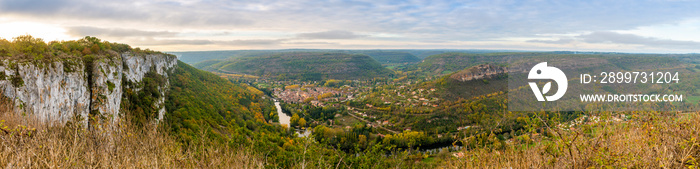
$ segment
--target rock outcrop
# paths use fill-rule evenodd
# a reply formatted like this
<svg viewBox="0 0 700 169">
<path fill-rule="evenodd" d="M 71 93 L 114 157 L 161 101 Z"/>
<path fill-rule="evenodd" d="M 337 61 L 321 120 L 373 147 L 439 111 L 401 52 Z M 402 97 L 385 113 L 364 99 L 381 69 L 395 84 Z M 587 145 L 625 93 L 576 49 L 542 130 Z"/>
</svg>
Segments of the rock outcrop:
<svg viewBox="0 0 700 169">
<path fill-rule="evenodd" d="M 88 123 L 87 117 L 90 113 L 97 114 L 113 119 L 118 119 L 122 101 L 124 88 L 130 88 L 135 91 L 140 90 L 139 85 L 127 86 L 121 86 L 125 81 L 134 84 L 139 84 L 147 72 L 154 71 L 158 74 L 167 77 L 178 63 L 175 56 L 163 54 L 137 54 L 130 52 L 125 52 L 112 57 L 102 56 L 91 59 L 81 58 L 64 58 L 51 61 L 27 61 L 8 59 L 0 60 L 0 90 L 2 94 L 14 102 L 16 111 L 33 115 L 45 122 L 53 122 L 64 123 L 78 116 L 82 117 L 82 123 Z M 166 110 L 163 105 L 169 82 L 158 87 L 161 94 L 160 100 L 155 102 L 160 109 L 158 116 L 161 120 Z"/>
<path fill-rule="evenodd" d="M 453 74 L 449 77 L 456 80 L 462 82 L 487 78 L 489 78 L 503 74 L 508 73 L 508 69 L 507 68 L 489 64 L 483 64 L 466 69 Z"/>
</svg>

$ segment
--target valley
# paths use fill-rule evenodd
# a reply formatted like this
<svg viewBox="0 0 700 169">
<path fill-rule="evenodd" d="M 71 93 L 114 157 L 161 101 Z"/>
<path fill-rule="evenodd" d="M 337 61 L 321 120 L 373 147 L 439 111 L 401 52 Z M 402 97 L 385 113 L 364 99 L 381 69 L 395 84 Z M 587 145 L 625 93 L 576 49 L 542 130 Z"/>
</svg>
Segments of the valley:
<svg viewBox="0 0 700 169">
<path fill-rule="evenodd" d="M 174 168 L 295 169 L 399 169 L 640 168 L 700 168 L 700 11 L 700 1 L 672 0 L 630 1 L 540 1 L 437 0 L 431 1 L 400 0 L 384 1 L 348 0 L 313 1 L 141 0 L 112 1 L 68 0 L 0 0 L 0 168 Z"/>
<path fill-rule="evenodd" d="M 669 118 L 691 117 L 700 105 L 696 100 L 700 80 L 694 73 L 700 71 L 700 57 L 693 54 L 674 55 L 624 54 L 577 54 L 550 52 L 499 52 L 461 53 L 450 50 L 438 51 L 420 61 L 409 51 L 254 51 L 236 51 L 246 56 L 220 56 L 221 52 L 194 52 L 217 60 L 204 60 L 191 65 L 181 61 L 197 59 L 175 57 L 170 54 L 141 49 L 88 37 L 79 40 L 47 43 L 29 36 L 6 41 L 0 50 L 3 74 L 0 84 L 3 89 L 7 115 L 26 112 L 33 118 L 72 127 L 64 130 L 78 130 L 84 127 L 87 131 L 120 132 L 107 129 L 126 124 L 135 132 L 147 127 L 157 127 L 164 136 L 152 136 L 178 143 L 176 147 L 186 148 L 181 153 L 218 153 L 215 147 L 238 149 L 254 154 L 277 152 L 263 157 L 276 161 L 263 164 L 273 168 L 287 168 L 299 165 L 299 159 L 315 161 L 321 169 L 347 161 L 360 168 L 378 165 L 426 168 L 457 164 L 466 153 L 478 154 L 485 150 L 502 152 L 512 151 L 515 146 L 551 146 L 547 140 L 572 139 L 564 135 L 578 134 L 579 130 L 589 133 L 587 137 L 600 137 L 593 130 L 612 130 L 599 127 L 643 122 L 647 116 Z M 509 106 L 527 106 L 525 102 L 511 102 L 513 97 L 528 97 L 532 93 L 511 78 L 524 76 L 525 67 L 544 58 L 566 71 L 571 83 L 578 81 L 576 74 L 599 69 L 626 71 L 677 71 L 685 83 L 678 83 L 648 87 L 633 85 L 624 87 L 588 88 L 572 87 L 569 92 L 587 92 L 600 90 L 611 93 L 626 89 L 647 93 L 675 92 L 689 96 L 689 102 L 644 104 L 636 108 L 650 108 L 649 111 L 602 111 L 612 107 L 596 107 L 597 111 L 577 110 L 584 105 L 589 110 L 596 105 L 563 104 L 574 111 L 510 111 Z M 40 50 L 16 50 L 27 44 L 38 46 Z M 76 79 L 54 79 L 55 74 L 68 74 Z M 61 92 L 50 92 L 54 84 L 59 84 Z M 624 103 L 615 103 L 610 106 L 630 107 Z M 208 147 L 204 149 L 192 149 L 194 145 Z M 668 112 L 669 109 L 682 109 L 687 111 Z M 563 99 L 575 99 L 572 93 Z M 61 113 L 74 107 L 73 113 Z M 52 110 L 57 102 L 60 111 Z M 42 98 L 55 99 L 49 103 Z M 66 108 L 64 103 L 76 104 Z M 25 131 L 17 128 L 10 131 Z M 86 158 L 81 161 L 94 162 Z"/>
<path fill-rule="evenodd" d="M 301 123 L 290 122 L 291 126 L 298 129 L 312 129 L 314 137 L 317 141 L 337 147 L 345 151 L 352 151 L 353 147 L 366 148 L 372 144 L 386 144 L 408 149 L 424 149 L 430 147 L 451 147 L 465 144 L 463 138 L 490 133 L 505 141 L 514 142 L 519 137 L 527 134 L 530 128 L 524 119 L 532 118 L 535 112 L 512 112 L 506 107 L 508 94 L 518 94 L 520 91 L 508 91 L 508 71 L 524 71 L 510 64 L 521 60 L 549 58 L 558 58 L 562 60 L 572 57 L 583 60 L 582 64 L 561 67 L 568 69 L 586 69 L 665 70 L 678 70 L 688 75 L 698 70 L 692 66 L 699 62 L 694 56 L 684 55 L 587 54 L 577 55 L 541 52 L 515 53 L 463 53 L 445 52 L 431 56 L 420 62 L 408 63 L 397 67 L 393 65 L 383 65 L 394 72 L 390 75 L 374 75 L 369 78 L 337 79 L 326 77 L 309 80 L 296 78 L 287 80 L 273 77 L 280 74 L 271 74 L 258 78 L 248 78 L 236 73 L 223 73 L 219 75 L 237 82 L 247 83 L 280 100 L 282 109 L 291 116 L 297 116 L 305 122 Z M 545 112 L 550 116 L 556 116 L 559 123 L 567 123 L 572 120 L 585 117 L 586 112 L 576 111 L 574 112 Z M 643 58 L 649 61 L 627 62 L 631 57 Z M 692 82 L 691 86 L 699 84 L 696 77 L 685 76 Z M 666 60 L 667 66 L 662 66 L 654 60 Z M 439 151 L 425 152 L 430 156 L 436 155 Z M 310 67 L 319 67 L 314 63 L 305 63 Z M 360 140 L 378 140 L 373 143 Z M 649 69 L 652 63 L 656 67 Z"/>
</svg>

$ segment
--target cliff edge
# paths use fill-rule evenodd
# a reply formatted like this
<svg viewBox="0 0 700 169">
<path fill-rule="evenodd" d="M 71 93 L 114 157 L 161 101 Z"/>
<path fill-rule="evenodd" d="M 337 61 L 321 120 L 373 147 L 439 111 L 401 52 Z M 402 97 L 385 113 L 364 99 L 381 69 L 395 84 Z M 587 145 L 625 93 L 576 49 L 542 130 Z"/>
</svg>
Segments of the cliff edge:
<svg viewBox="0 0 700 169">
<path fill-rule="evenodd" d="M 163 77 L 164 81 L 156 84 L 157 94 L 151 94 L 153 99 L 151 104 L 157 111 L 157 119 L 162 119 L 165 109 L 163 105 L 165 98 L 165 94 L 169 88 L 168 76 L 177 64 L 177 58 L 172 55 L 155 52 L 149 50 L 133 49 L 127 45 L 105 42 L 93 37 L 88 37 L 74 41 L 51 42 L 47 44 L 36 38 L 20 36 L 11 42 L 0 38 L 0 90 L 4 96 L 13 101 L 17 113 L 33 115 L 45 122 L 52 122 L 63 123 L 75 119 L 85 124 L 95 121 L 88 119 L 115 120 L 120 117 L 119 111 L 128 107 L 124 105 L 129 95 L 142 91 L 145 87 L 143 80 L 149 73 Z"/>
</svg>

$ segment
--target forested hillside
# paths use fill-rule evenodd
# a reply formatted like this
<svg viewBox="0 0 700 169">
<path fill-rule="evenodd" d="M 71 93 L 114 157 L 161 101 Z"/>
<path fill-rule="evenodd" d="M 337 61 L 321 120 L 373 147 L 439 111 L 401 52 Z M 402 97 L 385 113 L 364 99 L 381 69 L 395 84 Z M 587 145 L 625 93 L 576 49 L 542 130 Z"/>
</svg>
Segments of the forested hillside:
<svg viewBox="0 0 700 169">
<path fill-rule="evenodd" d="M 252 56 L 260 54 L 271 53 L 266 50 L 226 50 L 222 51 L 201 51 L 179 52 L 168 52 L 177 56 L 179 60 L 188 64 L 195 64 L 203 61 L 210 60 L 224 60 L 230 58 L 245 56 Z"/>
<path fill-rule="evenodd" d="M 170 92 L 167 94 L 166 107 L 168 113 L 166 117 L 166 121 L 170 126 L 172 131 L 177 134 L 182 139 L 186 141 L 197 140 L 197 134 L 202 130 L 207 130 L 215 132 L 215 138 L 223 139 L 227 135 L 234 136 L 239 141 L 246 140 L 243 138 L 238 138 L 251 133 L 239 132 L 246 131 L 257 130 L 257 125 L 266 124 L 269 118 L 269 113 L 275 111 L 269 100 L 263 98 L 264 96 L 262 92 L 252 87 L 242 84 L 234 84 L 211 73 L 199 70 L 182 62 L 178 62 L 178 65 L 170 79 L 172 83 Z M 247 130 L 238 130 L 247 127 Z"/>
<path fill-rule="evenodd" d="M 413 63 L 418 62 L 429 56 L 446 53 L 462 53 L 481 54 L 490 53 L 517 52 L 510 50 L 473 50 L 445 49 L 393 49 L 371 50 L 343 50 L 321 49 L 283 49 L 279 50 L 234 50 L 212 51 L 198 51 L 176 52 L 167 52 L 171 54 L 177 55 L 179 60 L 192 65 L 209 60 L 226 60 L 232 58 L 258 56 L 267 54 L 291 52 L 321 52 L 336 53 L 359 54 L 363 54 L 368 55 L 383 64 L 408 63 Z M 201 68 L 198 65 L 194 67 Z"/>
<path fill-rule="evenodd" d="M 392 71 L 382 67 L 380 63 L 366 55 L 349 54 L 341 53 L 307 52 L 286 52 L 284 53 L 278 53 L 254 57 L 239 57 L 213 64 L 203 68 L 205 70 L 229 73 L 244 74 L 281 79 L 296 79 L 306 81 L 319 81 L 325 79 L 371 79 L 377 77 L 386 77 L 391 75 Z"/>
<path fill-rule="evenodd" d="M 269 97 L 265 96 L 262 91 L 242 83 L 235 83 L 219 77 L 211 73 L 197 69 L 180 61 L 174 71 L 174 75 L 169 77 L 172 83 L 165 103 L 168 113 L 165 119 L 165 124 L 177 140 L 188 146 L 202 146 L 201 142 L 209 142 L 206 146 L 230 146 L 234 149 L 241 149 L 258 154 L 265 154 L 267 161 L 264 165 L 275 168 L 279 167 L 284 168 L 297 167 L 326 168 L 340 165 L 348 167 L 363 167 L 377 166 L 390 167 L 398 165 L 409 167 L 413 165 L 434 165 L 426 164 L 402 163 L 408 155 L 397 152 L 395 159 L 383 155 L 394 150 L 390 144 L 383 145 L 378 141 L 371 141 L 372 147 L 358 149 L 359 145 L 354 146 L 354 153 L 362 153 L 362 156 L 357 156 L 334 147 L 319 143 L 306 138 L 297 137 L 295 132 L 270 121 L 276 121 L 275 109 Z"/>
<path fill-rule="evenodd" d="M 471 99 L 478 96 L 501 92 L 505 92 L 508 86 L 507 79 L 507 68 L 495 65 L 485 64 L 471 67 L 451 74 L 434 81 L 426 82 L 426 87 L 437 88 L 436 96 L 442 99 L 449 100 Z"/>
<path fill-rule="evenodd" d="M 413 63 L 421 61 L 421 59 L 410 53 L 405 52 L 393 51 L 371 50 L 363 50 L 361 51 L 356 51 L 356 53 L 363 54 L 370 56 L 382 64 L 394 64 L 409 63 Z"/>
<path fill-rule="evenodd" d="M 407 63 L 412 63 L 419 62 L 421 59 L 410 53 L 402 50 L 332 50 L 310 49 L 288 49 L 284 50 L 241 50 L 219 51 L 202 51 L 180 52 L 168 52 L 178 56 L 179 59 L 184 62 L 199 68 L 205 67 L 203 66 L 198 66 L 197 64 L 213 60 L 217 61 L 221 61 L 233 58 L 242 57 L 253 57 L 277 53 L 298 52 L 318 52 L 335 53 L 358 54 L 363 54 L 368 55 L 382 64 Z"/>
<path fill-rule="evenodd" d="M 445 53 L 441 54 L 432 55 L 426 58 L 420 63 L 408 69 L 410 70 L 419 70 L 427 74 L 438 75 L 444 75 L 459 71 L 463 69 L 481 64 L 490 63 L 504 63 L 511 59 L 515 59 L 524 57 L 529 56 L 542 55 L 545 53 L 489 53 L 483 54 L 461 53 Z"/>
</svg>

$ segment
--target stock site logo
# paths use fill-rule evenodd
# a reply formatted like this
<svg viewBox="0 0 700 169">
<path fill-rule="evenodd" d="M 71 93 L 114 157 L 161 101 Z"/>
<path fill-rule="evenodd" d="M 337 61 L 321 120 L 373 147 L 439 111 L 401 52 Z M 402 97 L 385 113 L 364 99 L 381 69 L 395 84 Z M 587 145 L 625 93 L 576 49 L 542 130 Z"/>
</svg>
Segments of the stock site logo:
<svg viewBox="0 0 700 169">
<path fill-rule="evenodd" d="M 541 91 L 536 82 L 528 82 L 535 95 L 538 101 L 555 101 L 563 97 L 567 89 L 568 85 L 568 81 L 566 75 L 559 69 L 555 67 L 548 67 L 546 62 L 541 62 L 533 67 L 530 71 L 528 75 L 528 79 L 543 80 L 553 80 L 558 86 L 557 92 L 555 94 L 548 96 L 543 96 L 548 93 L 551 88 L 551 81 L 546 83 L 543 87 Z"/>
</svg>

